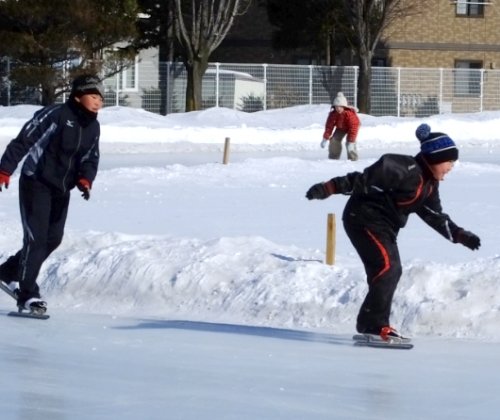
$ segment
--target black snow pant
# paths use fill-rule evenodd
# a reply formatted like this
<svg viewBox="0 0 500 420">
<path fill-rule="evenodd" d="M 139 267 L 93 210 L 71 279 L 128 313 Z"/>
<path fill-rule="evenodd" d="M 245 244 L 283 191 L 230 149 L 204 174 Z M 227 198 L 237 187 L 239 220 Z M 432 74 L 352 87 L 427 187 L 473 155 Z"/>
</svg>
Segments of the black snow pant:
<svg viewBox="0 0 500 420">
<path fill-rule="evenodd" d="M 379 229 L 373 230 L 362 226 L 352 225 L 344 220 L 344 227 L 347 234 L 360 257 L 364 266 L 367 277 L 368 287 L 368 292 L 362 304 L 358 315 L 356 328 L 359 333 L 379 333 L 381 328 L 390 325 L 389 321 L 393 296 L 402 273 L 401 263 L 396 238 L 392 235 Z"/>
<path fill-rule="evenodd" d="M 19 182 L 19 197 L 21 217 L 24 235 L 22 249 L 8 259 L 0 268 L 1 272 L 13 274 L 12 280 L 19 281 L 19 303 L 23 303 L 33 297 L 40 298 L 39 287 L 36 281 L 42 264 L 55 249 L 59 246 L 62 241 L 70 197 L 70 193 L 62 193 L 44 184 L 29 177 L 22 175 Z"/>
</svg>

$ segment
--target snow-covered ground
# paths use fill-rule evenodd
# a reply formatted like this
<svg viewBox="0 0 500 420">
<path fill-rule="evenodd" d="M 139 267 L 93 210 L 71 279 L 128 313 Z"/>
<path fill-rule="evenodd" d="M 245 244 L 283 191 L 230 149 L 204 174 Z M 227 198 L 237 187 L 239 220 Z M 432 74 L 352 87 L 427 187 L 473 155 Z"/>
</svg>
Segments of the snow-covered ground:
<svg viewBox="0 0 500 420">
<path fill-rule="evenodd" d="M 500 113 L 445 115 L 422 119 L 361 116 L 358 162 L 329 161 L 319 145 L 329 105 L 317 105 L 247 114 L 226 109 L 162 116 L 135 109 L 112 107 L 100 111 L 102 164 L 88 203 L 74 193 L 63 244 L 45 263 L 39 279 L 52 318 L 44 322 L 1 316 L 0 370 L 5 388 L 0 395 L 1 419 L 143 419 L 494 419 L 498 410 L 500 327 L 500 260 L 498 252 L 500 201 Z M 327 200 L 310 202 L 303 197 L 310 184 L 366 167 L 384 152 L 416 154 L 419 148 L 414 129 L 425 120 L 434 130 L 448 133 L 460 147 L 460 161 L 441 186 L 442 205 L 456 223 L 481 236 L 482 247 L 477 253 L 447 241 L 414 216 L 399 237 L 404 272 L 394 300 L 392 324 L 414 338 L 415 348 L 409 352 L 354 348 L 350 340 L 357 311 L 366 291 L 363 267 L 342 229 L 341 216 L 346 197 L 336 195 Z M 0 260 L 21 247 L 16 172 L 9 189 L 0 193 Z M 37 108 L 32 106 L 0 107 L 0 152 Z M 327 213 L 336 215 L 336 265 L 324 265 Z M 0 295 L 0 316 L 15 308 L 8 295 Z M 229 165 L 222 165 L 224 139 L 230 137 Z"/>
</svg>

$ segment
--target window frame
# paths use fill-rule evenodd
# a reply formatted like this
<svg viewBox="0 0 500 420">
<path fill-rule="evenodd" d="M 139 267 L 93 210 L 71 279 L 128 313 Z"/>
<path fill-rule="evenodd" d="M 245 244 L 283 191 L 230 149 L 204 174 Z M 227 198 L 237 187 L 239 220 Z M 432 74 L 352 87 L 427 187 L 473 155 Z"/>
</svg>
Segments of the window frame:
<svg viewBox="0 0 500 420">
<path fill-rule="evenodd" d="M 465 73 L 469 70 L 480 70 L 484 69 L 482 60 L 465 60 L 461 59 L 459 60 L 455 60 L 454 67 L 453 91 L 455 97 L 472 98 L 478 98 L 481 94 L 481 76 L 476 80 L 475 76 L 476 72 Z M 479 71 L 479 77 L 481 74 Z"/>
<path fill-rule="evenodd" d="M 129 67 L 123 69 L 118 73 L 119 81 L 119 85 L 122 92 L 139 92 L 139 58 L 136 54 L 133 64 Z M 132 72 L 133 76 L 133 83 L 129 85 L 129 76 Z"/>
<path fill-rule="evenodd" d="M 485 12 L 485 6 L 492 3 L 484 0 L 458 0 L 454 2 L 456 6 L 455 9 L 455 13 L 457 17 L 474 18 L 484 18 Z"/>
</svg>

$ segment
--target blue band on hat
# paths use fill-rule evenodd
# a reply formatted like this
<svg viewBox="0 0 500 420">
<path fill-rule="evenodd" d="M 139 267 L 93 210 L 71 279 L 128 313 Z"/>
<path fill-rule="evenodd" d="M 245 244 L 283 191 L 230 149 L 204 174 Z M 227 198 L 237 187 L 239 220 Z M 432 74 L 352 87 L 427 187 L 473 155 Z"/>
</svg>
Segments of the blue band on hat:
<svg viewBox="0 0 500 420">
<path fill-rule="evenodd" d="M 421 151 L 425 154 L 429 154 L 437 152 L 441 150 L 444 150 L 457 147 L 451 138 L 444 134 L 439 136 L 425 140 L 425 141 L 421 142 Z"/>
</svg>

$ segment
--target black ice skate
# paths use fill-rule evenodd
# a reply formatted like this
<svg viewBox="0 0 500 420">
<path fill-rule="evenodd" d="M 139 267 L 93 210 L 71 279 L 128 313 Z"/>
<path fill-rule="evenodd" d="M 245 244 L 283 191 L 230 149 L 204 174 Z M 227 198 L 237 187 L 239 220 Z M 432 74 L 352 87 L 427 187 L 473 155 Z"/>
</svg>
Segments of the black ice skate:
<svg viewBox="0 0 500 420">
<path fill-rule="evenodd" d="M 390 326 L 381 327 L 379 334 L 368 333 L 364 333 L 352 336 L 355 343 L 355 345 L 362 346 L 385 348 L 390 348 L 409 349 L 413 348 L 413 344 L 410 343 L 411 339 L 403 336 Z"/>
<path fill-rule="evenodd" d="M 38 298 L 30 298 L 23 304 L 19 304 L 18 302 L 18 307 L 20 311 L 29 311 L 30 313 L 34 313 L 39 315 L 44 314 L 47 310 L 47 303 L 44 301 Z"/>
<path fill-rule="evenodd" d="M 49 315 L 46 314 L 47 308 L 47 303 L 39 298 L 29 298 L 26 302 L 22 303 L 18 302 L 18 312 L 11 312 L 7 315 L 14 316 L 41 319 L 48 319 Z"/>
</svg>

